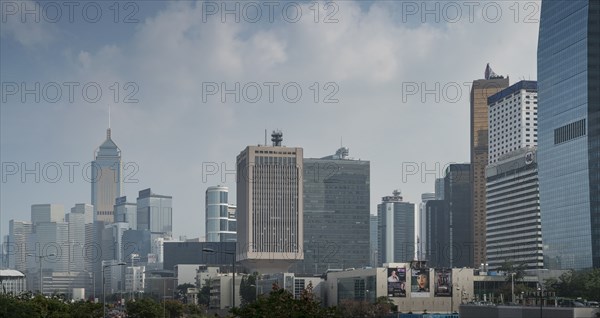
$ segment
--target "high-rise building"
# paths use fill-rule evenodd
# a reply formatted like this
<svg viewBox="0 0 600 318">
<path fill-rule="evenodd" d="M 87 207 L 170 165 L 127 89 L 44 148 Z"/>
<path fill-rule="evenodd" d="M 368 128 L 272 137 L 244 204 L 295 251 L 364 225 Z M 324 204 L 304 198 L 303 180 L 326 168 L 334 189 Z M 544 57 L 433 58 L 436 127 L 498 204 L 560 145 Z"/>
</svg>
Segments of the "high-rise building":
<svg viewBox="0 0 600 318">
<path fill-rule="evenodd" d="M 446 268 L 450 267 L 450 249 L 452 248 L 450 244 L 450 220 L 446 201 L 442 200 L 428 200 L 425 205 L 425 219 L 426 229 L 423 235 L 426 237 L 425 252 L 425 259 L 428 265 L 433 268 Z"/>
<path fill-rule="evenodd" d="M 433 193 L 423 193 L 421 196 L 421 203 L 419 204 L 419 208 L 416 226 L 414 227 L 417 229 L 415 238 L 416 242 L 417 260 L 425 260 L 426 240 L 427 240 L 426 229 L 426 203 L 431 200 L 435 200 L 437 194 Z"/>
<path fill-rule="evenodd" d="M 35 204 L 31 206 L 31 222 L 34 226 L 38 223 L 45 222 L 64 222 L 65 213 L 64 206 L 60 204 Z"/>
<path fill-rule="evenodd" d="M 303 229 L 303 149 L 298 147 L 286 147 L 281 145 L 283 135 L 278 131 L 274 131 L 272 135 L 273 146 L 249 146 L 237 156 L 237 198 L 238 240 L 237 249 L 238 259 L 250 272 L 257 271 L 261 273 L 278 272 L 285 272 L 295 261 L 303 259 Z"/>
<path fill-rule="evenodd" d="M 500 157 L 512 151 L 526 147 L 536 147 L 538 134 L 537 125 L 537 81 L 520 81 L 493 95 L 488 98 L 489 110 L 489 131 L 488 135 L 489 147 L 489 152 L 488 165 L 498 161 Z"/>
<path fill-rule="evenodd" d="M 538 154 L 540 193 L 540 207 L 542 214 L 542 230 L 544 249 L 544 266 L 550 269 L 578 269 L 600 267 L 600 43 L 598 28 L 600 21 L 600 1 L 576 0 L 572 1 L 542 1 L 537 57 L 539 104 L 539 149 Z"/>
<path fill-rule="evenodd" d="M 356 160 L 348 157 L 349 149 L 345 147 L 341 147 L 332 155 L 321 158 L 308 158 L 303 161 L 304 189 L 304 259 L 296 264 L 294 273 L 316 274 L 323 273 L 329 268 L 361 268 L 370 265 L 370 238 L 369 234 L 370 220 L 370 161 Z"/>
<path fill-rule="evenodd" d="M 13 220 L 9 220 L 9 229 L 8 240 L 5 245 L 8 261 L 8 268 L 17 270 L 21 272 L 25 272 L 27 267 L 27 253 L 31 252 L 27 248 L 28 237 L 33 231 L 32 223 L 23 221 Z"/>
<path fill-rule="evenodd" d="M 486 170 L 487 182 L 487 261 L 490 270 L 499 269 L 506 261 L 516 265 L 522 265 L 527 269 L 538 269 L 543 268 L 542 237 L 536 152 L 535 148 L 525 147 L 511 152 L 500 157 L 495 163 L 488 165 Z"/>
<path fill-rule="evenodd" d="M 69 262 L 68 271 L 84 271 L 85 267 L 84 260 L 84 251 L 86 247 L 85 232 L 85 223 L 86 215 L 83 213 L 72 212 L 65 215 L 65 220 L 68 224 L 68 244 L 67 249 L 63 248 L 63 252 L 67 250 L 69 257 Z M 70 210 L 74 212 L 74 208 Z"/>
<path fill-rule="evenodd" d="M 111 138 L 111 129 L 108 127 L 106 139 L 95 152 L 95 159 L 92 163 L 91 174 L 91 203 L 94 208 L 94 221 L 103 221 L 109 223 L 114 222 L 114 210 L 115 199 L 121 196 L 121 174 L 122 170 L 121 151 Z"/>
<path fill-rule="evenodd" d="M 378 263 L 378 215 L 370 215 L 370 259 L 371 267 L 377 267 L 383 265 Z"/>
<path fill-rule="evenodd" d="M 412 203 L 404 202 L 400 192 L 396 189 L 391 196 L 382 197 L 382 202 L 378 206 L 378 240 L 379 264 L 401 262 L 409 262 L 414 260 L 415 246 L 415 205 Z"/>
<path fill-rule="evenodd" d="M 450 262 L 450 267 L 471 267 L 474 259 L 474 250 L 473 233 L 474 229 L 473 225 L 472 202 L 472 188 L 470 182 L 471 178 L 470 174 L 471 170 L 470 164 L 450 164 L 446 170 L 445 175 L 445 206 L 448 210 L 449 230 L 448 255 Z"/>
<path fill-rule="evenodd" d="M 115 213 L 115 222 L 121 222 L 128 223 L 129 228 L 134 230 L 137 229 L 137 203 L 131 203 L 127 202 L 127 196 L 123 196 L 116 198 L 115 203 L 114 209 Z"/>
<path fill-rule="evenodd" d="M 150 188 L 138 192 L 139 194 L 137 200 L 137 230 L 149 230 L 152 235 L 152 240 L 158 237 L 172 236 L 172 221 L 173 217 L 172 212 L 172 196 L 160 195 L 152 193 Z"/>
<path fill-rule="evenodd" d="M 84 216 L 84 223 L 86 224 L 93 223 L 94 219 L 94 208 L 92 205 L 83 203 L 78 203 L 80 204 L 75 204 L 75 206 L 71 208 L 71 213 L 76 213 L 83 214 Z"/>
<path fill-rule="evenodd" d="M 444 200 L 444 179 L 443 177 L 441 178 L 436 178 L 435 183 L 435 200 Z"/>
<path fill-rule="evenodd" d="M 530 269 L 543 268 L 541 226 L 536 151 L 538 133 L 537 124 L 537 81 L 520 81 L 488 98 L 489 110 L 489 164 L 486 169 L 486 261 L 490 269 L 497 269 L 507 262 L 525 266 Z"/>
<path fill-rule="evenodd" d="M 205 200 L 206 222 L 205 233 L 207 242 L 236 242 L 237 238 L 237 221 L 235 213 L 236 209 L 235 205 L 228 203 L 228 187 L 222 186 L 212 186 L 207 188 Z"/>
<path fill-rule="evenodd" d="M 474 263 L 466 266 L 473 266 L 480 263 L 485 263 L 485 251 L 486 227 L 485 220 L 486 216 L 485 211 L 485 187 L 486 182 L 485 177 L 485 168 L 488 163 L 488 97 L 507 87 L 509 83 L 509 79 L 494 73 L 488 64 L 485 71 L 485 78 L 473 81 L 470 96 L 470 149 L 471 167 L 472 215 L 472 236 L 470 240 L 474 245 Z"/>
<path fill-rule="evenodd" d="M 69 246 L 69 230 L 68 223 L 64 222 L 43 222 L 35 224 L 35 238 L 38 244 L 36 256 L 48 256 L 48 259 L 45 259 L 43 265 L 45 269 L 55 272 L 67 272 L 69 269 L 69 256 L 67 247 Z M 49 256 L 54 253 L 54 256 Z M 33 270 L 36 272 L 37 268 Z"/>
</svg>

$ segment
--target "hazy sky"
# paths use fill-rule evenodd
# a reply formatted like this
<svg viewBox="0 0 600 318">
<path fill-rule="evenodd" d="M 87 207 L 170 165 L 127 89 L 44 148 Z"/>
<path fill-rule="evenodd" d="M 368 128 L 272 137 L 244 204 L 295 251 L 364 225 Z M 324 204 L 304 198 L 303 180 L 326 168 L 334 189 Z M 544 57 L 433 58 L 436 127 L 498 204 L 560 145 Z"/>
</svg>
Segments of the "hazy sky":
<svg viewBox="0 0 600 318">
<path fill-rule="evenodd" d="M 230 186 L 231 197 L 235 197 L 235 158 L 247 145 L 264 143 L 264 130 L 282 129 L 286 146 L 303 146 L 305 157 L 322 157 L 336 152 L 342 138 L 352 157 L 371 161 L 371 214 L 382 197 L 400 188 L 406 201 L 419 203 L 421 193 L 434 191 L 434 177 L 441 177 L 446 164 L 469 161 L 469 83 L 483 77 L 486 62 L 499 74 L 509 75 L 511 84 L 521 79 L 536 79 L 536 51 L 540 3 L 518 1 L 478 2 L 395 1 L 281 2 L 226 2 L 227 8 L 216 2 L 177 1 L 111 2 L 89 2 L 70 7 L 69 2 L 2 1 L 0 60 L 2 95 L 0 114 L 0 159 L 2 163 L 0 234 L 7 235 L 9 219 L 30 220 L 30 205 L 41 203 L 63 203 L 67 211 L 76 203 L 90 203 L 91 187 L 85 173 L 95 149 L 105 140 L 110 105 L 112 137 L 122 151 L 125 181 L 123 193 L 134 203 L 138 191 L 150 187 L 155 193 L 173 196 L 174 235 L 204 236 L 204 194 L 207 187 L 219 184 Z M 211 176 L 204 172 L 208 167 L 222 170 Z M 37 162 L 40 169 L 25 176 L 23 168 L 34 170 Z M 223 89 L 234 92 L 238 84 L 240 92 L 221 95 Z M 234 12 L 222 16 L 224 9 Z"/>
</svg>

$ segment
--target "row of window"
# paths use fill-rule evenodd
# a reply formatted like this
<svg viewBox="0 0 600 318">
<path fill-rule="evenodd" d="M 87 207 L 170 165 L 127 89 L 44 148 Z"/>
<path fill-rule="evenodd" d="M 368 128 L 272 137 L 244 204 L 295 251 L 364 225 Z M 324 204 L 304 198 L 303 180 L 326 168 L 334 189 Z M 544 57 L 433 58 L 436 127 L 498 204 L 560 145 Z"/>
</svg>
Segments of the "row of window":
<svg viewBox="0 0 600 318">
<path fill-rule="evenodd" d="M 582 136 L 586 135 L 586 119 L 581 119 L 581 120 L 574 122 L 558 128 L 554 130 L 554 144 L 558 144 L 563 143 Z"/>
</svg>

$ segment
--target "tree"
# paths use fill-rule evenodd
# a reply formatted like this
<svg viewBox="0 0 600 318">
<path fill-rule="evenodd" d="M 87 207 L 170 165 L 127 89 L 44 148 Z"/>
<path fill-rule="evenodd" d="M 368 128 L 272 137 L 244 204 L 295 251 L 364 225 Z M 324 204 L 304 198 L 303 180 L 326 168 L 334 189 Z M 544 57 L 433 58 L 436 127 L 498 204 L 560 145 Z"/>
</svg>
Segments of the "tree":
<svg viewBox="0 0 600 318">
<path fill-rule="evenodd" d="M 291 293 L 284 289 L 279 288 L 275 283 L 271 292 L 265 297 L 258 297 L 256 301 L 249 303 L 242 307 L 237 308 L 230 310 L 234 315 L 244 317 L 287 317 L 291 318 L 302 317 L 339 317 L 334 308 L 325 308 L 320 306 L 319 302 L 316 301 L 313 293 L 311 284 L 307 287 L 298 299 L 294 299 L 294 297 Z"/>
<path fill-rule="evenodd" d="M 184 284 L 178 285 L 175 292 L 175 296 L 174 298 L 183 302 L 183 303 L 187 303 L 187 296 L 186 298 L 188 288 L 195 288 L 196 286 L 192 284 L 188 283 L 186 283 Z"/>
<path fill-rule="evenodd" d="M 147 298 L 142 298 L 134 301 L 130 300 L 126 302 L 126 306 L 127 314 L 129 318 L 159 318 L 163 316 L 163 309 L 158 303 L 151 299 Z"/>
<path fill-rule="evenodd" d="M 242 278 L 240 285 L 240 293 L 242 305 L 245 305 L 252 302 L 256 300 L 257 294 L 256 296 L 256 291 L 257 277 L 258 273 L 254 273 Z"/>
</svg>

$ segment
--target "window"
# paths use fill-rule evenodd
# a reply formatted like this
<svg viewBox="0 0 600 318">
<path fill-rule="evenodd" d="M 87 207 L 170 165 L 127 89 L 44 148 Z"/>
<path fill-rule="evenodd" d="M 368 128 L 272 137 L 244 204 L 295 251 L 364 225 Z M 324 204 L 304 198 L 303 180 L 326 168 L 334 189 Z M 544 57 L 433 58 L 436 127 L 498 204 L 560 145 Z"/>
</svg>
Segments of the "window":
<svg viewBox="0 0 600 318">
<path fill-rule="evenodd" d="M 554 144 L 558 144 L 566 142 L 581 136 L 586 135 L 586 119 L 581 119 L 581 120 L 565 125 L 554 130 Z"/>
</svg>

